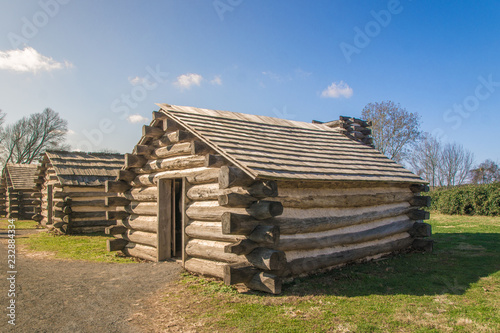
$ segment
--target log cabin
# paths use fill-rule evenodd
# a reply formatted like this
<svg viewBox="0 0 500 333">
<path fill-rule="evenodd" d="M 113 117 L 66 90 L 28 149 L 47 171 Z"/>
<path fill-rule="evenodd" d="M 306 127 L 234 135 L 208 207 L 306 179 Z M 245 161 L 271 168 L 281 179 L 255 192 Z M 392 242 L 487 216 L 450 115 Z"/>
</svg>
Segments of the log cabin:
<svg viewBox="0 0 500 333">
<path fill-rule="evenodd" d="M 34 203 L 31 194 L 36 191 L 36 185 L 34 181 L 34 176 L 38 167 L 33 164 L 14 164 L 8 163 L 3 170 L 2 177 L 0 183 L 0 214 L 5 216 L 8 218 L 16 218 L 22 220 L 26 220 L 31 219 L 38 205 Z"/>
<path fill-rule="evenodd" d="M 156 261 L 174 258 L 189 272 L 220 278 L 228 285 L 243 283 L 252 289 L 280 294 L 282 281 L 343 265 L 347 263 L 366 260 L 409 249 L 432 250 L 430 225 L 422 222 L 430 215 L 419 207 L 429 206 L 429 197 L 419 195 L 428 190 L 425 181 L 374 149 L 368 133 L 369 124 L 355 118 L 342 117 L 338 121 L 326 123 L 310 123 L 246 114 L 163 104 L 159 104 L 160 110 L 153 113 L 151 125 L 143 127 L 142 136 L 130 155 L 125 153 L 125 164 L 116 180 L 106 182 L 106 191 L 120 195 L 107 197 L 107 204 L 115 210 L 107 210 L 107 218 L 119 221 L 107 229 L 107 233 L 116 236 L 107 242 L 108 251 L 121 251 L 126 255 Z M 365 133 L 363 138 L 356 133 Z"/>
<path fill-rule="evenodd" d="M 39 210 L 32 218 L 48 229 L 56 229 L 63 233 L 81 233 L 102 232 L 108 226 L 112 225 L 117 222 L 106 219 L 106 211 L 105 198 L 114 193 L 105 193 L 105 181 L 115 179 L 124 162 L 124 155 L 104 153 L 94 153 L 59 151 L 47 151 L 42 156 L 34 178 L 38 191 L 32 195 L 34 201 L 41 205 Z"/>
</svg>

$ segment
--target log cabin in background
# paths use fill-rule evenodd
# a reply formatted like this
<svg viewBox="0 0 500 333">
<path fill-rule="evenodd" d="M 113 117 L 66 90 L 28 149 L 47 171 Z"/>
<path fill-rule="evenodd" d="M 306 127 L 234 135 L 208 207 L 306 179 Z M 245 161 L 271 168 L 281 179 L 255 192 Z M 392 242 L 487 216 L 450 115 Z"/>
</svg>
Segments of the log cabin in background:
<svg viewBox="0 0 500 333">
<path fill-rule="evenodd" d="M 36 191 L 36 185 L 34 181 L 34 177 L 38 166 L 34 164 L 12 164 L 8 163 L 4 168 L 0 185 L 0 214 L 5 216 L 8 218 L 16 218 L 22 220 L 29 220 L 35 213 L 36 203 L 33 203 L 33 199 L 30 195 Z"/>
<path fill-rule="evenodd" d="M 122 250 L 126 255 L 157 261 L 181 257 L 183 267 L 190 272 L 221 278 L 228 284 L 244 283 L 250 288 L 273 293 L 280 293 L 282 280 L 312 273 L 354 261 L 359 261 L 411 248 L 432 250 L 432 242 L 423 237 L 430 236 L 430 226 L 421 220 L 428 218 L 428 213 L 418 208 L 429 204 L 429 198 L 419 194 L 428 189 L 423 180 L 371 147 L 366 123 L 358 119 L 344 117 L 337 121 L 324 124 L 293 121 L 261 116 L 162 104 L 159 112 L 153 112 L 152 124 L 143 127 L 142 137 L 131 154 L 125 154 L 125 165 L 117 180 L 105 183 L 108 192 L 121 192 L 120 196 L 107 198 L 109 206 L 115 205 L 115 211 L 107 211 L 109 220 L 118 220 L 117 225 L 107 228 L 106 232 L 116 236 L 108 241 L 108 251 Z M 365 133 L 366 139 L 358 136 L 359 128 Z"/>
<path fill-rule="evenodd" d="M 104 153 L 93 153 L 58 151 L 48 151 L 42 155 L 37 171 L 35 181 L 37 185 L 38 192 L 32 195 L 35 202 L 40 205 L 40 210 L 32 218 L 51 230 L 55 228 L 64 233 L 84 233 L 104 231 L 107 226 L 114 225 L 116 221 L 106 220 L 106 213 L 105 198 L 114 193 L 106 193 L 104 184 L 106 180 L 116 179 L 118 173 L 124 162 L 124 155 Z"/>
</svg>

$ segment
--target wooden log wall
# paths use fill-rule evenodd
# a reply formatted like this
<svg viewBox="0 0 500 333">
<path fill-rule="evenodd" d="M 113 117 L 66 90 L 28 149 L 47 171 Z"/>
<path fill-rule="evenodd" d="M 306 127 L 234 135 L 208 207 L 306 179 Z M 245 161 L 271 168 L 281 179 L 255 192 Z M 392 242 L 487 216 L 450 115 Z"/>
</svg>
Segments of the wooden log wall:
<svg viewBox="0 0 500 333">
<path fill-rule="evenodd" d="M 106 227 L 116 224 L 116 220 L 108 220 L 106 217 L 106 211 L 110 209 L 105 206 L 105 199 L 109 196 L 116 196 L 116 193 L 106 193 L 104 186 L 62 186 L 56 176 L 53 167 L 48 166 L 43 177 L 38 180 L 41 189 L 40 193 L 33 194 L 32 201 L 40 203 L 40 209 L 32 218 L 40 223 L 44 226 L 50 229 L 56 229 L 62 233 L 71 234 L 99 232 L 104 231 Z M 49 201 L 53 203 L 51 209 L 49 207 Z M 51 221 L 48 220 L 51 215 Z"/>
<path fill-rule="evenodd" d="M 5 179 L 2 179 L 0 183 L 0 216 L 6 216 L 7 214 L 6 204 L 7 200 L 6 193 L 7 189 L 5 183 L 4 185 Z"/>
<path fill-rule="evenodd" d="M 131 154 L 126 154 L 124 167 L 116 181 L 109 181 L 106 185 L 106 190 L 119 192 L 118 196 L 108 197 L 106 204 L 110 209 L 107 214 L 108 218 L 118 218 L 118 225 L 107 228 L 106 233 L 114 235 L 115 239 L 109 241 L 108 249 L 119 250 L 128 255 L 154 261 L 163 260 L 171 255 L 171 248 L 166 249 L 157 243 L 164 244 L 166 236 L 171 240 L 172 235 L 165 235 L 165 230 L 158 230 L 159 226 L 158 211 L 165 203 L 159 204 L 158 191 L 158 184 L 161 179 L 185 179 L 188 187 L 217 185 L 219 167 L 227 162 L 210 148 L 174 122 L 170 120 L 162 113 L 154 112 L 151 126 L 143 126 L 143 135 L 140 141 Z M 194 256 L 185 256 L 186 267 L 192 267 Z M 214 252 L 219 248 L 219 244 L 201 244 Z M 195 242 L 188 244 L 184 244 L 186 249 L 196 248 Z M 195 268 L 188 269 L 194 272 L 203 273 Z M 183 234 L 184 242 L 187 243 L 187 236 Z M 197 240 L 203 242 L 203 236 Z M 216 201 L 216 197 L 209 200 Z M 193 230 L 194 224 L 189 230 Z"/>
<path fill-rule="evenodd" d="M 316 185 L 308 188 L 305 183 L 277 182 L 279 194 L 275 197 L 266 200 L 282 203 L 283 215 L 266 219 L 264 223 L 253 216 L 236 212 L 225 213 L 222 218 L 221 233 L 227 237 L 247 236 L 242 240 L 227 247 L 231 253 L 246 254 L 258 248 L 257 242 L 266 242 L 269 249 L 276 252 L 269 253 L 269 265 L 248 267 L 241 263 L 230 265 L 225 268 L 225 281 L 230 284 L 243 282 L 253 289 L 259 279 L 266 279 L 265 286 L 280 286 L 280 277 L 294 277 L 312 273 L 354 261 L 359 261 L 410 248 L 427 251 L 432 250 L 432 241 L 427 239 L 431 233 L 430 226 L 421 220 L 429 218 L 428 213 L 418 208 L 431 204 L 429 198 L 418 194 L 423 191 L 427 191 L 428 187 L 419 185 L 389 184 L 372 183 L 363 185 L 357 184 L 346 188 L 347 183 Z M 260 270 L 258 275 L 253 275 L 252 282 L 247 281 L 248 275 L 256 269 Z M 279 277 L 270 280 L 270 275 Z"/>
<path fill-rule="evenodd" d="M 402 186 L 389 186 L 346 189 L 314 189 L 311 193 L 306 189 L 299 189 L 291 187 L 280 187 L 280 196 L 276 199 L 282 201 L 286 211 L 277 221 L 281 227 L 281 238 L 277 248 L 285 252 L 288 266 L 285 276 L 297 276 L 343 264 L 406 249 L 413 247 L 416 238 L 430 236 L 430 226 L 420 221 L 429 218 L 427 213 L 419 208 L 428 204 L 428 198 L 417 194 L 427 187 L 412 186 L 400 187 Z M 304 209 L 298 208 L 298 201 L 303 202 Z M 428 232 L 414 232 L 428 228 Z"/>
<path fill-rule="evenodd" d="M 5 212 L 6 218 L 16 218 L 20 220 L 27 220 L 31 219 L 36 212 L 39 206 L 39 202 L 33 202 L 33 197 L 32 199 L 31 194 L 35 192 L 34 190 L 15 190 L 10 187 L 6 189 L 4 200 L 0 199 L 4 205 Z"/>
</svg>

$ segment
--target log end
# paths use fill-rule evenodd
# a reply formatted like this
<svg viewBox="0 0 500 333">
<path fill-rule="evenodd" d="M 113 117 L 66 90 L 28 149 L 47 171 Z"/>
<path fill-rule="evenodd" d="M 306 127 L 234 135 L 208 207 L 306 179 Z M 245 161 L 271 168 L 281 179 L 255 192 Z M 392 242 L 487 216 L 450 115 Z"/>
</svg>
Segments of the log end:
<svg viewBox="0 0 500 333">
<path fill-rule="evenodd" d="M 230 253 L 238 255 L 244 255 L 248 254 L 258 247 L 260 245 L 248 239 L 243 239 L 233 244 L 226 245 L 224 248 L 224 252 L 226 253 Z"/>
<path fill-rule="evenodd" d="M 282 287 L 282 280 L 277 276 L 272 274 L 261 272 L 262 273 L 255 274 L 250 281 L 246 282 L 245 285 L 251 289 L 273 294 L 280 294 Z"/>
<path fill-rule="evenodd" d="M 107 239 L 106 247 L 108 252 L 118 251 L 124 249 L 125 245 L 129 242 L 123 239 Z"/>
<path fill-rule="evenodd" d="M 428 185 L 424 184 L 413 184 L 411 185 L 410 186 L 410 190 L 414 193 L 425 192 L 429 192 L 430 189 Z"/>
<path fill-rule="evenodd" d="M 224 266 L 223 277 L 224 283 L 227 285 L 233 285 L 235 284 L 249 282 L 255 274 L 259 272 L 257 268 L 253 266 L 243 263 L 239 263 L 235 264 L 229 264 Z"/>
<path fill-rule="evenodd" d="M 426 223 L 420 222 L 415 222 L 412 227 L 409 231 L 410 235 L 415 238 L 420 237 L 430 237 L 432 234 L 432 229 L 431 225 Z"/>
<path fill-rule="evenodd" d="M 427 253 L 431 253 L 433 250 L 434 241 L 432 239 L 424 238 L 417 238 L 413 241 L 412 245 L 412 249 L 418 251 Z"/>
</svg>

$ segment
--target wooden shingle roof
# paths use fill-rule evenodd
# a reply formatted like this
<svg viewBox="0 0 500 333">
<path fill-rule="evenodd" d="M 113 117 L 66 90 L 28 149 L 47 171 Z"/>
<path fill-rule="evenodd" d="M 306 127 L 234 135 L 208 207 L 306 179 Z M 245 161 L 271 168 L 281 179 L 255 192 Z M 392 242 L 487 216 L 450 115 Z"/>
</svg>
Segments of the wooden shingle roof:
<svg viewBox="0 0 500 333">
<path fill-rule="evenodd" d="M 372 181 L 426 183 L 422 179 L 382 154 L 377 150 L 348 138 L 336 130 L 322 124 L 315 124 L 254 115 L 164 104 L 158 104 L 166 115 L 180 124 L 233 163 L 255 178 L 326 181 Z"/>
<path fill-rule="evenodd" d="M 124 166 L 124 155 L 119 154 L 101 153 L 69 152 L 63 151 L 47 151 L 43 156 L 38 172 L 38 177 L 43 177 L 47 169 L 51 166 L 54 168 L 55 174 L 62 185 L 87 186 L 97 186 L 104 185 L 106 180 L 114 180 L 117 176 L 119 170 Z"/>
<path fill-rule="evenodd" d="M 9 162 L 4 170 L 6 185 L 7 187 L 11 187 L 15 190 L 30 190 L 34 189 L 36 185 L 34 181 L 35 176 L 37 169 L 37 165 L 33 164 L 10 164 Z"/>
</svg>

